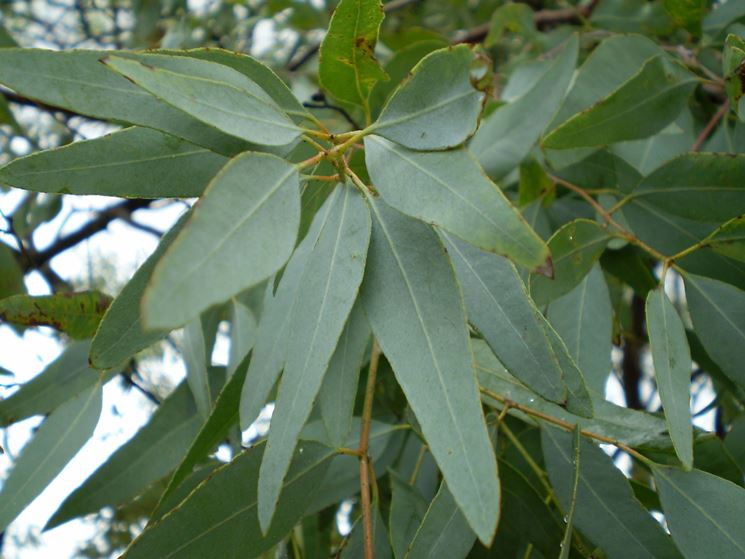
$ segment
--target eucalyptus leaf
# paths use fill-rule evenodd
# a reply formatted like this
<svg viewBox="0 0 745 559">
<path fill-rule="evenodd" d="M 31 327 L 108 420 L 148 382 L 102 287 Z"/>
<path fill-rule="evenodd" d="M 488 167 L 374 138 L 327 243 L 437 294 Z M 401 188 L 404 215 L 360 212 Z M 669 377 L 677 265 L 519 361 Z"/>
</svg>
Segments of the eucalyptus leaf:
<svg viewBox="0 0 745 559">
<path fill-rule="evenodd" d="M 390 475 L 391 483 L 391 503 L 390 510 L 389 531 L 394 557 L 401 558 L 405 556 L 410 543 L 413 539 L 428 508 L 428 503 L 417 488 L 410 484 L 393 471 Z"/>
</svg>

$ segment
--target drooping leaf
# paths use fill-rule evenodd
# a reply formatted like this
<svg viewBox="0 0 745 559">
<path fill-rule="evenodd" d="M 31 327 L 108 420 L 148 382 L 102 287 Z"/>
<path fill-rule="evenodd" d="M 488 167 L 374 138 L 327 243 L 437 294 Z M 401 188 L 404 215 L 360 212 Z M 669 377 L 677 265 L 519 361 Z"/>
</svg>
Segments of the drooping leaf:
<svg viewBox="0 0 745 559">
<path fill-rule="evenodd" d="M 580 476 L 575 508 L 574 521 L 577 528 L 599 546 L 609 559 L 629 557 L 647 557 L 651 559 L 678 558 L 680 554 L 662 528 L 635 498 L 628 482 L 609 456 L 591 442 L 583 438 L 581 442 Z M 550 480 L 558 498 L 565 510 L 569 509 L 574 475 L 572 436 L 569 432 L 542 424 L 542 447 Z"/>
<path fill-rule="evenodd" d="M 95 512 L 106 506 L 119 506 L 133 499 L 150 485 L 167 475 L 183 458 L 191 442 L 198 432 L 202 421 L 197 411 L 192 394 L 186 384 L 182 383 L 172 394 L 161 403 L 147 424 L 126 443 L 117 449 L 95 472 L 67 497 L 48 522 L 46 528 L 53 528 L 72 519 Z"/>
<path fill-rule="evenodd" d="M 594 411 L 593 400 L 581 371 L 570 355 L 565 343 L 551 325 L 543 318 L 543 326 L 547 336 L 554 359 L 558 362 L 567 391 L 566 409 L 572 413 L 584 417 L 593 417 Z"/>
<path fill-rule="evenodd" d="M 732 380 L 745 387 L 745 372 L 742 365 L 745 361 L 745 292 L 729 284 L 720 281 L 687 273 L 684 277 L 689 312 L 697 335 L 712 358 Z"/>
<path fill-rule="evenodd" d="M 160 130 L 202 146 L 212 148 L 225 155 L 233 155 L 246 149 L 246 144 L 190 117 L 184 113 L 165 104 L 119 75 L 109 70 L 99 62 L 103 57 L 110 55 L 112 51 L 94 50 L 75 50 L 64 52 L 36 49 L 1 49 L 0 54 L 0 82 L 19 94 L 53 106 L 96 118 L 130 123 Z"/>
<path fill-rule="evenodd" d="M 548 244 L 553 260 L 554 277 L 552 279 L 538 275 L 532 275 L 530 279 L 530 295 L 540 307 L 568 293 L 578 285 L 599 258 L 608 243 L 609 237 L 608 232 L 596 222 L 585 219 L 577 219 L 566 224 L 553 234 Z"/>
<path fill-rule="evenodd" d="M 223 156 L 173 136 L 147 128 L 133 127 L 103 137 L 74 143 L 60 148 L 34 153 L 26 157 L 14 160 L 0 170 L 0 182 L 18 188 L 35 191 L 82 195 L 92 194 L 134 198 L 187 197 L 199 196 L 212 178 L 228 160 Z"/>
<path fill-rule="evenodd" d="M 71 293 L 67 292 L 49 295 L 35 296 L 20 294 L 11 296 L 0 300 L 0 320 L 17 325 L 30 326 L 49 326 L 75 339 L 81 339 L 90 338 L 95 332 L 104 313 L 112 299 L 98 290 Z"/>
<path fill-rule="evenodd" d="M 514 266 L 504 258 L 481 251 L 447 234 L 443 234 L 448 252 L 453 263 L 463 294 L 469 321 L 479 330 L 495 353 L 513 374 L 532 389 L 549 400 L 562 403 L 566 400 L 567 392 L 562 380 L 562 373 L 558 363 L 554 357 L 543 324 L 543 318 L 528 296 L 524 286 Z"/>
<path fill-rule="evenodd" d="M 532 269 L 544 267 L 549 256 L 547 246 L 528 225 L 497 186 L 486 177 L 476 160 L 465 149 L 442 152 L 418 152 L 404 148 L 377 136 L 369 136 L 364 140 L 367 166 L 374 185 L 388 204 L 406 214 L 441 227 L 480 248 L 508 256 L 516 262 Z"/>
<path fill-rule="evenodd" d="M 186 380 L 194 398 L 199 415 L 206 419 L 210 414 L 214 397 L 211 389 L 209 365 L 211 361 L 211 348 L 215 333 L 211 326 L 216 326 L 209 316 L 209 312 L 192 320 L 184 326 L 181 350 L 186 368 Z"/>
<path fill-rule="evenodd" d="M 394 471 L 390 473 L 391 484 L 391 503 L 390 508 L 389 531 L 394 557 L 398 559 L 405 557 L 409 545 L 412 541 L 427 510 L 429 504 L 417 488 L 410 484 Z"/>
<path fill-rule="evenodd" d="M 172 328 L 182 325 L 205 309 L 265 279 L 275 272 L 286 262 L 294 247 L 299 221 L 299 179 L 296 167 L 273 155 L 248 152 L 231 160 L 213 180 L 180 233 L 155 266 L 143 300 L 143 321 L 147 328 Z"/>
<path fill-rule="evenodd" d="M 342 446 L 351 429 L 356 395 L 360 371 L 370 336 L 370 328 L 359 299 L 351 312 L 330 362 L 318 395 L 319 409 L 331 444 Z"/>
<path fill-rule="evenodd" d="M 38 375 L 20 387 L 18 391 L 0 401 L 0 426 L 5 426 L 35 415 L 47 415 L 64 403 L 100 381 L 104 383 L 120 372 L 113 368 L 100 378 L 98 373 L 88 365 L 88 353 L 90 345 L 88 341 L 79 341 L 69 345 L 56 360 L 51 363 Z"/>
<path fill-rule="evenodd" d="M 280 541 L 302 516 L 324 477 L 334 451 L 318 443 L 304 441 L 296 450 L 292 466 L 285 481 L 272 528 L 268 534 L 263 535 L 259 527 L 257 508 L 257 483 L 259 469 L 265 446 L 260 444 L 243 452 L 229 463 L 221 467 L 174 509 L 144 531 L 133 543 L 122 557 L 128 559 L 143 559 L 155 557 L 161 559 L 210 557 L 218 550 L 222 558 L 235 559 L 260 555 Z"/>
<path fill-rule="evenodd" d="M 141 350 L 167 336 L 168 330 L 145 330 L 142 324 L 141 311 L 141 304 L 144 291 L 151 278 L 154 268 L 179 233 L 190 214 L 187 213 L 164 235 L 155 251 L 139 268 L 108 308 L 99 325 L 90 347 L 90 362 L 93 367 L 100 369 L 107 369 L 118 366 Z"/>
<path fill-rule="evenodd" d="M 380 512 L 379 502 L 374 501 L 371 505 L 373 539 L 373 553 L 375 558 L 386 559 L 392 559 L 392 552 L 386 527 Z M 341 553 L 340 559 L 357 559 L 365 556 L 364 532 L 361 518 L 355 525 L 352 532 L 349 536 L 349 542 L 343 549 Z"/>
<path fill-rule="evenodd" d="M 332 214 L 332 210 L 342 189 L 336 188 L 316 214 L 306 236 L 296 249 L 284 270 L 276 292 L 272 293 L 273 282 L 269 281 L 255 347 L 253 351 L 246 379 L 243 386 L 240 407 L 240 425 L 243 430 L 247 429 L 258 416 L 285 363 L 287 344 L 293 309 L 304 272 L 309 260 L 309 256 L 321 232 L 325 227 Z"/>
<path fill-rule="evenodd" d="M 257 327 L 256 318 L 250 308 L 239 300 L 234 298 L 231 302 L 231 311 L 230 350 L 227 371 L 228 377 L 231 377 L 250 351 L 255 343 L 257 334 Z"/>
<path fill-rule="evenodd" d="M 273 99 L 248 77 L 226 66 L 199 59 L 161 55 L 144 55 L 143 61 L 113 56 L 103 59 L 106 65 L 164 102 L 225 133 L 246 141 L 262 145 L 277 146 L 289 144 L 299 136 L 300 128 L 274 103 Z"/>
<path fill-rule="evenodd" d="M 578 48 L 578 38 L 574 35 L 525 93 L 513 101 L 499 108 L 482 122 L 477 133 L 469 144 L 469 148 L 491 176 L 497 179 L 501 178 L 518 165 L 528 154 L 561 105 L 568 87 L 571 81 L 577 58 Z"/>
<path fill-rule="evenodd" d="M 375 57 L 374 52 L 378 37 L 379 27 L 384 17 L 381 0 L 342 0 L 336 5 L 328 30 L 320 47 L 319 77 L 322 87 L 338 100 L 363 107 L 369 113 L 368 101 L 372 90 L 376 83 L 387 78 L 386 74 Z"/>
<path fill-rule="evenodd" d="M 600 267 L 595 265 L 580 283 L 567 294 L 553 301 L 549 306 L 547 315 L 551 324 L 564 341 L 571 357 L 582 372 L 589 387 L 595 394 L 604 395 L 606 382 L 611 370 L 611 357 L 613 320 L 611 303 L 607 285 Z"/>
<path fill-rule="evenodd" d="M 572 445 L 573 451 L 572 463 L 574 468 L 574 473 L 570 496 L 570 503 L 567 516 L 565 517 L 566 521 L 565 535 L 561 543 L 561 550 L 559 555 L 559 559 L 568 559 L 570 555 L 574 525 L 574 516 L 576 508 L 581 468 L 581 431 L 579 427 L 575 426 L 573 433 Z"/>
<path fill-rule="evenodd" d="M 543 141 L 544 148 L 561 149 L 599 146 L 617 142 L 648 137 L 660 131 L 677 117 L 697 82 L 696 78 L 681 66 L 662 55 L 651 59 L 630 79 L 602 100 L 571 117 L 551 132 Z"/>
<path fill-rule="evenodd" d="M 650 414 L 619 406 L 599 398 L 592 400 L 594 415 L 590 418 L 580 416 L 569 412 L 561 406 L 543 399 L 522 384 L 507 371 L 484 342 L 479 340 L 472 340 L 475 362 L 484 401 L 491 406 L 502 407 L 502 398 L 572 424 L 579 424 L 584 429 L 630 445 L 644 444 L 669 445 L 669 440 L 665 433 L 667 429 L 663 419 Z M 498 395 L 501 399 L 493 398 Z"/>
<path fill-rule="evenodd" d="M 489 543 L 494 533 L 498 518 L 499 489 L 494 454 L 486 429 L 480 405 L 472 366 L 463 306 L 452 268 L 434 231 L 427 225 L 400 214 L 380 200 L 370 201 L 373 209 L 373 230 L 366 273 L 361 293 L 363 304 L 375 335 L 422 428 L 423 433 L 457 503 L 481 541 Z"/>
<path fill-rule="evenodd" d="M 160 499 L 161 506 L 173 494 L 177 491 L 180 485 L 191 473 L 199 461 L 204 459 L 226 436 L 228 429 L 238 423 L 238 407 L 240 399 L 240 389 L 243 384 L 249 363 L 244 359 L 235 372 L 227 381 L 217 397 L 212 412 L 205 422 L 200 425 L 198 433 L 194 433 L 187 439 L 189 443 L 188 450 L 184 455 L 170 479 Z"/>
<path fill-rule="evenodd" d="M 643 179 L 633 194 L 634 198 L 639 198 L 674 215 L 698 221 L 711 222 L 722 222 L 745 213 L 745 187 L 742 182 L 745 177 L 745 155 L 734 154 L 688 153 L 673 159 Z"/>
<path fill-rule="evenodd" d="M 745 514 L 745 489 L 731 482 L 711 474 L 699 470 L 685 471 L 675 468 L 658 466 L 653 469 L 655 482 L 662 505 L 668 527 L 673 539 L 687 559 L 706 557 L 735 558 L 745 556 L 745 531 L 743 525 Z"/>
<path fill-rule="evenodd" d="M 91 436 L 98 422 L 102 405 L 102 386 L 99 378 L 97 382 L 60 406 L 49 415 L 24 448 L 4 482 L 0 494 L 0 529 L 4 530 L 49 484 L 78 452 Z"/>
<path fill-rule="evenodd" d="M 414 68 L 410 79 L 400 85 L 389 98 L 378 119 L 368 130 L 411 149 L 427 150 L 444 149 L 462 144 L 477 128 L 483 94 L 473 86 L 469 69 L 476 59 L 473 53 L 465 44 L 435 51 L 423 58 Z"/>
<path fill-rule="evenodd" d="M 431 503 L 408 548 L 406 559 L 417 559 L 447 556 L 452 559 L 463 559 L 474 544 L 476 537 L 444 481 L 437 494 Z"/>
<path fill-rule="evenodd" d="M 690 378 L 692 364 L 684 326 L 674 306 L 662 289 L 658 288 L 649 292 L 646 302 L 646 318 L 656 382 L 672 441 L 677 454 L 685 468 L 690 469 L 693 464 L 693 431 L 689 400 Z"/>
<path fill-rule="evenodd" d="M 3 243 L 0 243 L 0 299 L 13 295 L 25 292 L 25 288 L 22 270 L 14 254 L 13 250 Z"/>
<path fill-rule="evenodd" d="M 259 481 L 259 517 L 262 528 L 266 533 L 270 525 L 283 480 L 289 466 L 299 434 L 309 415 L 326 371 L 355 301 L 364 272 L 371 227 L 370 213 L 364 198 L 350 183 L 342 186 L 337 202 L 331 210 L 330 220 L 322 230 L 311 252 L 300 283 L 289 331 L 286 364 L 279 388 Z"/>
</svg>

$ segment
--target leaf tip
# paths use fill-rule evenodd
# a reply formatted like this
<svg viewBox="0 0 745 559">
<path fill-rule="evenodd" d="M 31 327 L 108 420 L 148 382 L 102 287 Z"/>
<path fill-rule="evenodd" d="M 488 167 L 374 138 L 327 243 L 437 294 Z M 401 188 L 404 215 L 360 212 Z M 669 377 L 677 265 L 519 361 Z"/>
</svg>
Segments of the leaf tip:
<svg viewBox="0 0 745 559">
<path fill-rule="evenodd" d="M 547 277 L 549 279 L 554 279 L 555 273 L 553 262 L 551 255 L 548 255 L 545 261 L 537 267 L 535 268 L 534 273 Z"/>
</svg>

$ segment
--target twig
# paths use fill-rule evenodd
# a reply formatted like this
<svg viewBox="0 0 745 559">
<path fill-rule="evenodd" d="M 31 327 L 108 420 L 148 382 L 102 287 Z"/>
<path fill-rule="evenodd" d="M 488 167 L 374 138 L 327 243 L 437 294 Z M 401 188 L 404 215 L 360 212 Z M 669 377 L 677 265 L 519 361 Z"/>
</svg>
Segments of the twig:
<svg viewBox="0 0 745 559">
<path fill-rule="evenodd" d="M 692 152 L 698 152 L 701 148 L 704 142 L 707 140 L 718 123 L 726 114 L 729 109 L 730 103 L 728 98 L 719 108 L 715 114 L 711 118 L 705 127 L 697 137 L 691 149 Z"/>
<path fill-rule="evenodd" d="M 359 452 L 360 458 L 360 481 L 362 513 L 363 517 L 364 539 L 365 559 L 374 559 L 373 530 L 370 496 L 369 465 L 369 439 L 376 378 L 380 355 L 380 346 L 374 341 L 371 355 L 361 421 Z"/>
</svg>

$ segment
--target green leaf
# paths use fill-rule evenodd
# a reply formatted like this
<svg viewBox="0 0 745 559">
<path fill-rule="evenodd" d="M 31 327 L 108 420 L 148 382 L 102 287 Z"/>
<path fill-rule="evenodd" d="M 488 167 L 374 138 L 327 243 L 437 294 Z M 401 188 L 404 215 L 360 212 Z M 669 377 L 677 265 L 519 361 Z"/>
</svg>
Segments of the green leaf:
<svg viewBox="0 0 745 559">
<path fill-rule="evenodd" d="M 568 293 L 578 285 L 599 258 L 608 243 L 609 237 L 607 231 L 596 222 L 585 219 L 576 219 L 561 227 L 549 240 L 548 245 L 553 258 L 554 279 L 538 275 L 531 275 L 530 282 L 530 292 L 531 296 L 539 306 L 545 305 L 558 298 Z"/>
<path fill-rule="evenodd" d="M 644 0 L 606 0 L 603 5 L 594 10 L 590 22 L 597 28 L 606 29 L 620 33 L 641 33 L 665 36 L 669 35 L 675 30 L 669 16 L 663 7 L 662 2 L 656 1 L 648 2 Z"/>
<path fill-rule="evenodd" d="M 389 541 L 389 536 L 386 529 L 385 524 L 381 515 L 379 505 L 377 501 L 373 501 L 372 506 L 373 550 L 373 554 L 376 559 L 392 559 L 391 547 Z M 360 518 L 355 525 L 348 542 L 341 552 L 340 559 L 361 559 L 365 555 L 364 533 L 362 521 Z"/>
<path fill-rule="evenodd" d="M 162 339 L 167 335 L 168 330 L 144 330 L 140 310 L 144 291 L 152 276 L 153 270 L 158 262 L 180 232 L 190 213 L 186 213 L 162 238 L 158 246 L 151 256 L 142 264 L 108 308 L 99 325 L 90 347 L 90 362 L 93 367 L 100 369 L 107 369 L 118 366 L 141 350 Z"/>
<path fill-rule="evenodd" d="M 197 412 L 193 397 L 187 385 L 183 382 L 171 395 L 162 402 L 148 422 L 127 442 L 116 450 L 100 467 L 66 498 L 48 522 L 45 529 L 51 529 L 72 519 L 95 512 L 106 506 L 118 506 L 132 500 L 149 486 L 164 477 L 179 464 L 200 428 L 201 418 Z"/>
<path fill-rule="evenodd" d="M 15 251 L 3 243 L 0 243 L 0 300 L 13 295 L 25 292 L 25 287 L 22 270 L 15 255 Z"/>
<path fill-rule="evenodd" d="M 384 107 L 377 121 L 368 130 L 411 149 L 426 150 L 443 149 L 460 145 L 476 131 L 484 94 L 473 87 L 470 71 L 475 61 L 475 55 L 466 44 L 435 51 L 423 58 L 414 68 L 410 79 L 401 84 L 393 93 Z"/>
<path fill-rule="evenodd" d="M 182 325 L 213 304 L 221 302 L 269 277 L 286 262 L 294 247 L 299 223 L 299 179 L 296 167 L 273 155 L 248 152 L 232 159 L 212 181 L 184 227 L 156 265 L 143 299 L 143 318 L 147 328 L 174 328 Z"/>
<path fill-rule="evenodd" d="M 243 386 L 240 407 L 240 425 L 242 430 L 247 429 L 259 414 L 285 363 L 287 344 L 293 309 L 304 272 L 309 260 L 309 256 L 321 232 L 325 227 L 332 214 L 332 210 L 341 191 L 338 187 L 326 200 L 315 216 L 308 232 L 293 254 L 284 270 L 276 292 L 272 292 L 274 282 L 270 281 L 268 285 L 255 347 L 253 351 L 246 380 Z"/>
<path fill-rule="evenodd" d="M 484 120 L 470 143 L 469 148 L 492 177 L 500 179 L 524 160 L 560 107 L 571 81 L 576 63 L 578 51 L 578 37 L 575 35 L 570 38 L 559 53 L 533 83 L 531 87 L 518 98 L 497 109 Z"/>
<path fill-rule="evenodd" d="M 638 188 L 631 194 L 636 198 L 641 198 L 648 203 L 669 213 L 697 221 L 720 222 L 736 217 L 745 212 L 745 155 L 735 154 L 689 153 L 673 159 L 643 179 Z"/>
<path fill-rule="evenodd" d="M 88 353 L 90 345 L 88 341 L 78 341 L 69 345 L 56 360 L 51 363 L 38 375 L 23 385 L 13 394 L 0 401 L 0 426 L 5 426 L 35 415 L 47 415 L 62 404 L 86 390 L 99 381 L 99 374 L 88 365 Z M 117 374 L 118 370 L 110 370 L 103 378 L 102 384 Z"/>
<path fill-rule="evenodd" d="M 318 396 L 318 402 L 322 419 L 331 444 L 341 447 L 346 439 L 351 429 L 359 376 L 370 337 L 370 328 L 361 304 L 358 299 L 351 312 L 325 374 Z"/>
<path fill-rule="evenodd" d="M 389 205 L 406 214 L 441 227 L 480 248 L 508 256 L 516 262 L 532 269 L 546 267 L 549 256 L 548 248 L 511 204 L 499 187 L 489 180 L 475 159 L 464 149 L 431 153 L 409 150 L 376 136 L 369 136 L 364 140 L 367 166 L 374 185 Z"/>
<path fill-rule="evenodd" d="M 417 488 L 410 484 L 398 474 L 392 471 L 390 474 L 392 495 L 390 508 L 389 531 L 394 557 L 404 558 L 410 543 L 413 539 L 428 508 L 428 503 Z"/>
<path fill-rule="evenodd" d="M 572 537 L 574 525 L 574 515 L 575 515 L 581 468 L 581 429 L 576 425 L 573 432 L 572 447 L 573 445 L 573 457 L 572 461 L 574 468 L 574 474 L 569 507 L 567 516 L 565 517 L 566 521 L 565 535 L 561 543 L 561 549 L 559 559 L 569 559 L 572 543 Z"/>
<path fill-rule="evenodd" d="M 160 130 L 227 155 L 232 155 L 246 149 L 246 144 L 192 118 L 180 111 L 165 104 L 119 75 L 109 70 L 99 62 L 104 57 L 110 55 L 111 51 L 97 50 L 75 50 L 63 52 L 37 49 L 12 49 L 0 49 L 0 82 L 19 94 L 53 106 L 99 119 L 126 122 Z"/>
<path fill-rule="evenodd" d="M 463 304 L 452 268 L 434 231 L 427 225 L 407 217 L 378 200 L 370 201 L 373 209 L 373 230 L 366 274 L 361 293 L 363 304 L 374 333 L 398 380 L 417 418 L 434 457 L 458 504 L 479 538 L 488 545 L 492 538 L 498 521 L 499 487 L 493 450 L 485 426 L 471 361 Z"/>
<path fill-rule="evenodd" d="M 596 394 L 601 396 L 605 395 L 605 385 L 611 370 L 611 359 L 613 320 L 613 313 L 608 288 L 599 265 L 595 265 L 583 280 L 570 292 L 549 304 L 547 316 L 551 324 L 567 346 L 569 354 L 584 375 L 590 389 Z"/>
<path fill-rule="evenodd" d="M 285 369 L 279 386 L 265 454 L 261 467 L 259 487 L 259 520 L 265 533 L 269 528 L 282 484 L 301 430 L 310 413 L 335 349 L 356 299 L 363 276 L 371 228 L 370 212 L 364 199 L 357 189 L 350 184 L 341 185 L 328 222 L 321 232 L 311 252 L 300 283 L 287 340 Z"/>
<path fill-rule="evenodd" d="M 701 35 L 703 17 L 706 11 L 707 4 L 702 0 L 664 0 L 663 5 L 675 24 L 686 29 L 695 36 Z"/>
<path fill-rule="evenodd" d="M 375 57 L 374 52 L 378 37 L 379 28 L 384 16 L 381 0 L 341 0 L 336 6 L 326 34 L 320 48 L 319 77 L 322 87 L 339 101 L 361 106 L 369 116 L 369 99 L 371 91 L 378 81 L 385 80 L 387 76 Z"/>
<path fill-rule="evenodd" d="M 484 41 L 484 45 L 488 47 L 494 46 L 503 36 L 507 32 L 517 33 L 526 37 L 531 37 L 536 34 L 536 28 L 534 20 L 534 12 L 532 8 L 526 4 L 518 3 L 507 3 L 496 9 L 492 15 L 487 35 Z"/>
<path fill-rule="evenodd" d="M 684 274 L 688 307 L 696 333 L 709 355 L 722 369 L 724 373 L 741 386 L 745 386 L 745 372 L 742 365 L 745 360 L 745 292 L 729 284 L 720 281 L 691 274 Z"/>
<path fill-rule="evenodd" d="M 155 557 L 162 559 L 212 557 L 217 549 L 224 559 L 235 559 L 258 556 L 280 541 L 302 516 L 324 477 L 329 462 L 335 452 L 318 443 L 304 441 L 297 449 L 278 504 L 276 518 L 269 533 L 262 536 L 257 515 L 257 478 L 264 450 L 263 443 L 243 452 L 229 463 L 219 468 L 174 509 L 148 528 L 135 540 L 122 557 L 128 559 L 147 559 Z"/>
<path fill-rule="evenodd" d="M 451 559 L 461 559 L 465 557 L 473 546 L 476 537 L 454 499 L 445 482 L 443 482 L 437 494 L 431 503 L 410 545 L 405 559 L 418 559 L 440 557 L 447 557 Z"/>
<path fill-rule="evenodd" d="M 92 435 L 98 422 L 102 405 L 102 389 L 100 376 L 97 382 L 60 406 L 49 415 L 24 448 L 4 482 L 0 494 L 0 530 L 4 530 L 48 485 L 77 453 Z"/>
<path fill-rule="evenodd" d="M 723 255 L 741 262 L 745 262 L 745 216 L 741 216 L 732 219 L 725 223 L 712 234 L 711 240 L 705 243 L 716 252 Z"/>
<path fill-rule="evenodd" d="M 663 419 L 643 412 L 615 405 L 603 399 L 597 398 L 593 400 L 594 417 L 587 418 L 568 412 L 565 408 L 541 398 L 511 375 L 497 359 L 487 345 L 482 340 L 472 340 L 475 362 L 484 401 L 491 406 L 502 407 L 501 400 L 495 400 L 490 394 L 498 395 L 502 398 L 516 402 L 522 405 L 571 424 L 579 424 L 584 429 L 630 445 L 649 444 L 669 446 L 669 439 L 666 435 L 667 428 Z"/>
<path fill-rule="evenodd" d="M 651 59 L 630 79 L 603 99 L 565 121 L 544 138 L 543 144 L 545 148 L 561 149 L 599 146 L 622 141 L 648 137 L 660 131 L 673 121 L 682 110 L 697 82 L 695 77 L 676 63 L 662 56 Z"/>
<path fill-rule="evenodd" d="M 566 345 L 550 324 L 544 319 L 544 327 L 554 358 L 558 362 L 567 391 L 566 409 L 574 414 L 584 417 L 592 417 L 594 413 L 592 397 L 589 392 L 582 373 L 570 355 Z"/>
<path fill-rule="evenodd" d="M 63 147 L 36 153 L 13 161 L 0 170 L 0 182 L 18 188 L 35 191 L 82 195 L 91 194 L 135 198 L 186 197 L 199 196 L 211 179 L 227 161 L 225 157 L 170 135 L 146 128 L 133 127 L 96 139 L 72 143 Z"/>
<path fill-rule="evenodd" d="M 580 479 L 577 494 L 574 520 L 577 528 L 603 550 L 609 559 L 634 557 L 656 559 L 681 557 L 679 553 L 662 528 L 635 498 L 627 480 L 608 455 L 590 441 L 583 439 L 581 445 Z M 550 480 L 558 498 L 565 510 L 570 508 L 574 469 L 571 433 L 542 424 L 542 447 Z"/>
<path fill-rule="evenodd" d="M 726 559 L 742 557 L 745 553 L 745 530 L 743 530 L 743 518 L 745 518 L 745 489 L 717 476 L 699 470 L 685 471 L 674 468 L 657 466 L 653 468 L 654 478 L 671 535 L 685 557 L 692 559 L 702 557 L 715 557 Z"/>
<path fill-rule="evenodd" d="M 23 294 L 13 295 L 4 299 L 0 300 L 0 320 L 17 325 L 30 326 L 50 326 L 74 339 L 81 339 L 90 338 L 95 332 L 104 313 L 111 302 L 111 298 L 99 291 L 92 290 L 73 293 L 68 292 L 50 295 L 38 296 L 32 296 Z"/>
<path fill-rule="evenodd" d="M 196 465 L 218 446 L 225 437 L 229 429 L 238 422 L 238 408 L 241 390 L 247 371 L 248 363 L 245 359 L 237 368 L 235 372 L 228 380 L 218 395 L 211 413 L 208 418 L 192 436 L 187 439 L 189 443 L 188 450 L 179 463 L 160 499 L 159 508 L 171 495 L 175 493 L 180 485 L 192 472 Z"/>
<path fill-rule="evenodd" d="M 250 308 L 237 299 L 234 298 L 231 302 L 231 320 L 229 357 L 227 371 L 228 378 L 232 377 L 234 373 L 253 347 L 255 343 L 257 335 L 257 323 L 254 314 Z"/>
<path fill-rule="evenodd" d="M 211 360 L 211 342 L 214 338 L 215 332 L 211 327 L 209 316 L 202 315 L 187 323 L 183 330 L 183 338 L 181 350 L 186 368 L 186 380 L 194 398 L 199 414 L 206 419 L 210 414 L 213 401 L 213 395 L 210 384 L 210 375 L 209 364 Z"/>
<path fill-rule="evenodd" d="M 251 79 L 229 67 L 203 60 L 163 55 L 144 55 L 141 62 L 116 56 L 104 58 L 106 65 L 161 100 L 202 122 L 232 136 L 261 145 L 278 146 L 292 143 L 302 132 L 261 88 Z"/>
<path fill-rule="evenodd" d="M 544 319 L 529 297 L 514 265 L 504 258 L 481 251 L 448 235 L 443 234 L 447 249 L 453 264 L 463 293 L 469 321 L 475 326 L 512 374 L 545 398 L 557 402 L 565 402 L 567 392 L 562 380 L 562 372 L 557 361 L 554 357 L 543 325 Z"/>
<path fill-rule="evenodd" d="M 689 399 L 690 379 L 692 365 L 690 351 L 686 338 L 685 328 L 674 306 L 661 287 L 649 292 L 645 307 L 647 327 L 654 367 L 655 379 L 664 411 L 666 420 L 672 441 L 677 454 L 686 470 L 693 467 L 693 430 Z"/>
</svg>

